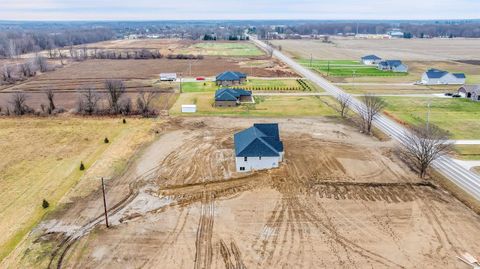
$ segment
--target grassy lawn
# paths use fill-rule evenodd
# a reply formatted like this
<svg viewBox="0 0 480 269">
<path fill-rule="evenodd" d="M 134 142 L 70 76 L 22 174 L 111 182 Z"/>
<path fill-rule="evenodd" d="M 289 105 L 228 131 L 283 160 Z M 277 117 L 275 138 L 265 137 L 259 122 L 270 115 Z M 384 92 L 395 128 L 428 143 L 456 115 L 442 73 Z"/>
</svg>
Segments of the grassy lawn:
<svg viewBox="0 0 480 269">
<path fill-rule="evenodd" d="M 62 197 L 84 177 L 108 176 L 122 169 L 135 150 L 140 145 L 152 139 L 153 135 L 149 132 L 154 124 L 154 120 L 140 119 L 127 119 L 127 124 L 122 124 L 121 119 L 59 118 L 2 118 L 0 122 L 0 143 L 2 147 L 2 154 L 0 158 L 0 187 L 2 194 L 0 201 L 0 260 L 2 260 L 42 218 L 45 214 L 55 209 Z M 50 203 L 49 209 L 43 209 L 41 205 L 44 198 Z M 82 160 L 86 168 L 83 172 L 79 170 L 79 165 Z M 109 137 L 110 143 L 104 144 L 104 137 Z M 101 160 L 101 165 L 95 162 Z M 92 174 L 93 170 L 99 173 Z"/>
<path fill-rule="evenodd" d="M 213 93 L 182 93 L 171 109 L 169 114 L 176 115 L 208 115 L 241 116 L 328 116 L 334 116 L 338 115 L 335 111 L 323 103 L 318 97 L 310 96 L 305 97 L 291 96 L 278 96 L 256 97 L 256 105 L 243 105 L 232 108 L 217 108 L 213 106 Z M 187 114 L 181 112 L 181 104 L 197 104 L 197 113 Z"/>
<path fill-rule="evenodd" d="M 335 60 L 331 61 L 325 60 L 316 60 L 310 61 L 310 59 L 302 59 L 298 62 L 306 67 L 308 67 L 326 76 L 343 77 L 353 77 L 355 74 L 355 77 L 376 76 L 383 76 L 387 77 L 392 76 L 406 76 L 408 73 L 398 73 L 387 71 L 382 71 L 377 69 L 376 67 L 364 65 L 358 61 L 344 60 Z"/>
<path fill-rule="evenodd" d="M 399 121 L 402 121 L 408 124 L 417 124 L 425 121 L 427 114 L 427 105 L 430 100 L 431 103 L 430 121 L 435 124 L 451 133 L 453 139 L 480 139 L 480 102 L 473 102 L 466 99 L 449 99 L 427 98 L 397 97 L 384 97 L 388 104 L 386 110 L 387 114 L 391 115 Z"/>
<path fill-rule="evenodd" d="M 242 88 L 253 91 L 257 90 L 266 91 L 309 91 L 309 89 L 302 86 L 297 80 L 293 79 L 250 79 L 243 85 L 235 86 L 235 88 Z M 219 86 L 216 86 L 215 82 L 210 82 L 207 81 L 203 82 L 188 82 L 182 83 L 182 93 L 201 92 L 213 92 L 220 88 Z M 318 91 L 317 88 L 313 84 L 306 80 L 303 80 L 310 88 L 313 91 Z"/>
<path fill-rule="evenodd" d="M 188 54 L 197 54 L 211 56 L 241 56 L 245 57 L 252 56 L 259 56 L 264 55 L 263 51 L 262 51 L 253 44 L 246 41 L 240 42 L 205 42 L 194 44 L 187 48 L 181 53 Z"/>
<path fill-rule="evenodd" d="M 457 156 L 459 159 L 468 160 L 480 160 L 480 145 L 456 145 L 455 148 L 455 152 Z"/>
</svg>

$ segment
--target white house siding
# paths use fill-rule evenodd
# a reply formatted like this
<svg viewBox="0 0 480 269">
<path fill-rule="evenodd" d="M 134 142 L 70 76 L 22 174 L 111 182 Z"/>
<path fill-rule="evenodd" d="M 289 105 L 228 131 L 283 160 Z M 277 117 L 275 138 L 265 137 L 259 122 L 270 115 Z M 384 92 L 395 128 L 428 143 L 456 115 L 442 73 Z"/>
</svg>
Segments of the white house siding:
<svg viewBox="0 0 480 269">
<path fill-rule="evenodd" d="M 362 60 L 362 63 L 365 65 L 376 65 L 381 61 L 379 60 Z"/>
<path fill-rule="evenodd" d="M 237 172 L 246 172 L 254 170 L 261 170 L 266 169 L 275 168 L 279 167 L 279 164 L 282 160 L 282 153 L 280 157 L 247 157 L 247 161 L 245 161 L 245 157 L 236 157 L 236 168 Z M 241 166 L 245 168 L 245 170 L 240 170 Z"/>
<path fill-rule="evenodd" d="M 408 72 L 408 68 L 407 66 L 402 64 L 402 65 L 395 67 L 392 68 L 392 71 L 395 72 Z"/>
<path fill-rule="evenodd" d="M 440 78 L 428 78 L 426 74 L 422 74 L 422 84 L 431 85 L 438 85 L 449 84 L 460 85 L 465 83 L 465 79 L 455 77 L 453 74 L 449 73 Z"/>
</svg>

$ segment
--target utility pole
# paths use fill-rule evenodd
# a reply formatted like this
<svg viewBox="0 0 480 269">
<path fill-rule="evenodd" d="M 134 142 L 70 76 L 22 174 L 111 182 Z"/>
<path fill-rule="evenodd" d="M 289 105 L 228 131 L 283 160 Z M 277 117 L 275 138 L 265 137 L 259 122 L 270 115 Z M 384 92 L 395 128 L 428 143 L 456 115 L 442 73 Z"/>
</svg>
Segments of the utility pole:
<svg viewBox="0 0 480 269">
<path fill-rule="evenodd" d="M 327 76 L 329 76 L 330 68 L 330 60 L 328 60 L 327 65 Z"/>
<path fill-rule="evenodd" d="M 182 92 L 182 75 L 180 72 L 180 90 L 179 88 L 181 94 Z"/>
<path fill-rule="evenodd" d="M 109 228 L 108 216 L 107 212 L 107 208 L 105 192 L 104 178 L 103 177 L 101 178 L 102 188 L 103 197 L 104 211 L 105 217 L 106 227 Z"/>
<path fill-rule="evenodd" d="M 313 55 L 311 53 L 310 62 L 310 68 L 312 68 Z"/>
</svg>

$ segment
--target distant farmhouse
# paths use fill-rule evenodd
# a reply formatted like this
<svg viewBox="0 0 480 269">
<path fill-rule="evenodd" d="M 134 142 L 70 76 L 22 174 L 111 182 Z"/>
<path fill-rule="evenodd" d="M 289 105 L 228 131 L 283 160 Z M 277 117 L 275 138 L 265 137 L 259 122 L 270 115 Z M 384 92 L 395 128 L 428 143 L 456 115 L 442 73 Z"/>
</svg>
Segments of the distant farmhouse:
<svg viewBox="0 0 480 269">
<path fill-rule="evenodd" d="M 480 101 L 480 85 L 463 85 L 463 86 L 459 88 L 458 93 L 466 98 L 468 98 L 474 101 Z"/>
<path fill-rule="evenodd" d="M 365 65 L 378 65 L 382 60 L 381 58 L 375 55 L 368 55 L 361 58 L 361 62 Z"/>
<path fill-rule="evenodd" d="M 247 76 L 246 74 L 240 72 L 230 71 L 226 71 L 216 76 L 216 84 L 220 86 L 231 86 L 243 84 L 246 80 Z"/>
<path fill-rule="evenodd" d="M 387 71 L 391 71 L 395 72 L 404 73 L 408 72 L 408 66 L 402 63 L 402 61 L 398 60 L 383 60 L 385 61 L 381 61 L 378 65 L 378 69 L 380 70 Z"/>
<path fill-rule="evenodd" d="M 253 126 L 234 135 L 235 152 L 236 160 L 236 168 L 237 172 L 245 172 L 253 170 L 258 170 L 269 169 L 279 167 L 279 163 L 283 161 L 284 149 L 281 139 L 280 141 L 278 124 L 274 123 L 262 124 L 255 123 Z"/>
<path fill-rule="evenodd" d="M 466 77 L 464 73 L 450 73 L 446 71 L 435 69 L 428 69 L 422 76 L 421 80 L 421 84 L 428 85 L 450 85 L 448 84 L 458 85 L 465 84 Z"/>
<path fill-rule="evenodd" d="M 224 89 L 220 89 L 215 92 L 215 107 L 234 107 L 242 103 L 252 103 L 253 101 L 252 92 L 243 89 L 239 89 L 223 88 Z"/>
</svg>

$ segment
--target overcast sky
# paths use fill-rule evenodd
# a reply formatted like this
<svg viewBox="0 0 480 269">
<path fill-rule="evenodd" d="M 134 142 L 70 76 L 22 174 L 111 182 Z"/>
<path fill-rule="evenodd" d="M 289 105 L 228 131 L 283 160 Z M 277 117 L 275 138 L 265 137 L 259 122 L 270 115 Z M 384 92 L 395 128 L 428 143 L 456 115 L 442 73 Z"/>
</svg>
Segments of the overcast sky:
<svg viewBox="0 0 480 269">
<path fill-rule="evenodd" d="M 169 20 L 176 19 L 180 20 L 203 19 L 476 19 L 480 18 L 480 0 L 242 0 L 238 1 L 230 0 L 131 0 L 0 0 L 0 20 Z"/>
</svg>

